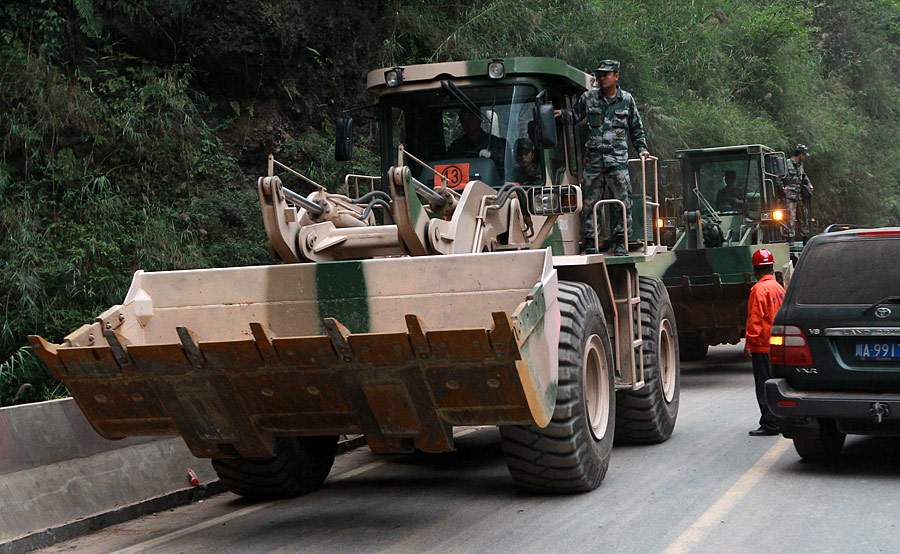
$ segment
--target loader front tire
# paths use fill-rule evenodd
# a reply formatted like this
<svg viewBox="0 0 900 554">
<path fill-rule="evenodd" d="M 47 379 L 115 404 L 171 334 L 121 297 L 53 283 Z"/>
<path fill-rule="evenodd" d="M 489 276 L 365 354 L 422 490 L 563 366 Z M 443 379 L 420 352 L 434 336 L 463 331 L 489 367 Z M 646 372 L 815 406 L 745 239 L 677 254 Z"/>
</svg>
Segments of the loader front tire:
<svg viewBox="0 0 900 554">
<path fill-rule="evenodd" d="M 510 473 L 516 485 L 528 490 L 552 493 L 590 491 L 600 485 L 608 469 L 615 430 L 615 392 L 613 352 L 603 310 L 596 293 L 585 284 L 573 282 L 559 282 L 559 301 L 561 316 L 561 329 L 559 343 L 559 374 L 556 404 L 551 422 L 544 429 L 536 426 L 500 426 L 501 442 Z"/>
<path fill-rule="evenodd" d="M 271 499 L 298 496 L 314 491 L 320 487 L 329 473 L 335 458 L 338 436 L 317 436 L 313 437 L 276 437 L 275 457 L 271 458 L 214 458 L 212 464 L 222 484 L 230 491 L 241 496 L 256 499 Z"/>
<path fill-rule="evenodd" d="M 637 390 L 621 390 L 617 392 L 616 414 L 617 444 L 650 444 L 663 442 L 669 438 L 673 431 L 678 412 L 680 392 L 680 371 L 678 343 L 674 312 L 665 286 L 659 279 L 641 276 L 639 280 L 641 324 L 643 346 L 644 386 Z"/>
</svg>

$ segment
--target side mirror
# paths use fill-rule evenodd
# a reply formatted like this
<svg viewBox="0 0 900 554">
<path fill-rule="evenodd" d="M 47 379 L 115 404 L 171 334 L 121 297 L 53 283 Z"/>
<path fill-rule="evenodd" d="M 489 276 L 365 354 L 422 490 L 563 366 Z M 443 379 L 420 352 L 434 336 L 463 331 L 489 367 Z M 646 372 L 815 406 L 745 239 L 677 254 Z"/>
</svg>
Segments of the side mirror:
<svg viewBox="0 0 900 554">
<path fill-rule="evenodd" d="M 554 112 L 554 108 L 551 102 L 547 100 L 547 95 L 546 90 L 537 95 L 535 102 L 534 119 L 537 123 L 538 137 L 541 147 L 546 148 L 554 148 L 557 144 L 556 124 Z"/>
<path fill-rule="evenodd" d="M 776 173 L 780 179 L 786 177 L 786 170 L 785 159 L 782 157 L 775 158 L 776 169 Z"/>
<path fill-rule="evenodd" d="M 353 123 L 353 119 L 349 117 L 343 117 L 337 119 L 335 127 L 336 128 L 335 157 L 335 161 L 347 161 L 351 159 L 352 153 L 353 138 L 352 134 Z"/>
<path fill-rule="evenodd" d="M 669 182 L 669 173 L 672 167 L 671 160 L 663 160 L 658 166 L 658 172 L 657 176 L 659 188 L 664 190 L 668 188 Z"/>
</svg>

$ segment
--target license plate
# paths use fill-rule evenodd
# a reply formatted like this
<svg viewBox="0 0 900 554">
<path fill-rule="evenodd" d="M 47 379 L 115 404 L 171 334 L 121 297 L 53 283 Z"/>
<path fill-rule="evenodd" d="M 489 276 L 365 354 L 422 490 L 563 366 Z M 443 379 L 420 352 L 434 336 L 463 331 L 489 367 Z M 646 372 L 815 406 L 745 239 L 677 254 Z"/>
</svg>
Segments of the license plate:
<svg viewBox="0 0 900 554">
<path fill-rule="evenodd" d="M 892 342 L 879 342 L 857 341 L 855 345 L 855 357 L 859 360 L 900 360 L 900 343 Z"/>
</svg>

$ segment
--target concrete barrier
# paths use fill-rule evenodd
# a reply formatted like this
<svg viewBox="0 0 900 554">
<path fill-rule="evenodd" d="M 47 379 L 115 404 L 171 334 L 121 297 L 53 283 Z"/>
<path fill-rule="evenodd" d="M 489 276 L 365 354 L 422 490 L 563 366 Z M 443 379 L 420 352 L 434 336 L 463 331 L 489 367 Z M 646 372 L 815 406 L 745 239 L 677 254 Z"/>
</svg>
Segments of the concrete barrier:
<svg viewBox="0 0 900 554">
<path fill-rule="evenodd" d="M 71 398 L 28 405 L 0 408 L 0 553 L 26 552 L 146 513 L 171 507 L 219 490 L 217 479 L 209 460 L 194 458 L 180 438 L 133 438 L 110 442 L 94 432 Z M 201 483 L 201 487 L 191 487 L 187 468 L 193 469 Z"/>
</svg>

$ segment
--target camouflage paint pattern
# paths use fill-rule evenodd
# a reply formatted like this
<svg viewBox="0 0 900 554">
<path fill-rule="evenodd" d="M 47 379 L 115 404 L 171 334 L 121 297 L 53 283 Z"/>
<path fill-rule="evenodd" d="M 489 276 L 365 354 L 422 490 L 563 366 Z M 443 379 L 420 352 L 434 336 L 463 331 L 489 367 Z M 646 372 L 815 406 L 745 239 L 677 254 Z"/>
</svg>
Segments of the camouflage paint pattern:
<svg viewBox="0 0 900 554">
<path fill-rule="evenodd" d="M 345 325 L 352 333 L 367 333 L 370 327 L 367 286 L 362 264 L 359 260 L 344 262 L 324 262 L 315 265 L 317 306 L 317 318 L 321 323 L 327 318 L 333 318 Z M 326 329 L 322 325 L 319 330 L 324 334 Z"/>
<path fill-rule="evenodd" d="M 751 259 L 753 252 L 764 247 L 772 251 L 776 260 L 776 272 L 781 274 L 785 285 L 789 281 L 793 266 L 791 261 L 789 245 L 784 242 L 753 244 L 761 240 L 749 232 L 750 227 L 742 215 L 721 215 L 719 226 L 723 234 L 713 236 L 710 218 L 704 214 L 703 239 L 708 246 L 703 248 L 690 248 L 689 237 L 683 235 L 671 251 L 658 254 L 651 262 L 637 264 L 639 274 L 662 279 L 667 288 L 675 310 L 680 340 L 691 336 L 706 344 L 735 343 L 742 337 L 746 320 L 746 310 L 749 291 L 754 281 Z M 714 162 L 721 160 L 746 160 L 751 164 L 757 164 L 761 172 L 765 167 L 765 156 L 778 154 L 772 149 L 762 144 L 748 144 L 709 148 L 680 150 L 675 153 L 682 162 L 682 195 L 685 199 L 685 210 L 698 210 L 696 197 L 691 191 L 692 181 L 691 172 L 694 164 Z M 762 188 L 767 194 L 761 196 L 756 210 L 767 210 L 776 208 L 767 188 Z M 724 234 L 729 232 L 733 246 L 709 246 L 713 239 L 721 244 Z M 764 183 L 748 183 L 752 189 Z"/>
</svg>

